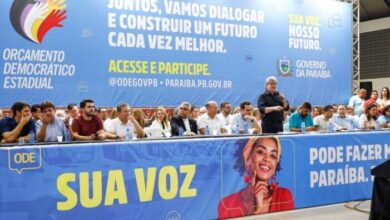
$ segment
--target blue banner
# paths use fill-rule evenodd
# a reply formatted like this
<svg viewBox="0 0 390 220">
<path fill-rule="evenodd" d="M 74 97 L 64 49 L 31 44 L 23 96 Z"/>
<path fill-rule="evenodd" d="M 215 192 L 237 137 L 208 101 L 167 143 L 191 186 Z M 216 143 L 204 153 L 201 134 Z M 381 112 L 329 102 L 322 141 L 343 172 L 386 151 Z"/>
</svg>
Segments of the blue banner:
<svg viewBox="0 0 390 220">
<path fill-rule="evenodd" d="M 133 106 L 155 106 L 160 105 L 175 106 L 184 101 L 203 106 L 208 100 L 229 101 L 235 106 L 244 100 L 256 101 L 259 94 L 264 91 L 264 79 L 272 74 L 278 78 L 280 91 L 285 93 L 290 103 L 295 106 L 307 100 L 316 105 L 346 102 L 350 96 L 352 63 L 352 10 L 350 4 L 335 1 L 301 0 L 278 1 L 260 0 L 234 1 L 201 0 L 193 1 L 161 0 L 135 1 L 116 0 L 98 1 L 87 0 L 79 1 L 57 0 L 2 0 L 0 4 L 0 44 L 1 60 L 0 94 L 10 99 L 0 99 L 0 107 L 9 107 L 16 100 L 21 99 L 31 103 L 39 103 L 45 99 L 52 100 L 60 107 L 87 97 L 94 99 L 98 106 L 114 106 L 123 101 Z"/>
<path fill-rule="evenodd" d="M 149 141 L 55 145 L 6 148 L 0 148 L 0 219 L 174 219 L 210 219 L 242 216 L 336 203 L 353 200 L 367 199 L 371 197 L 373 179 L 370 175 L 370 169 L 388 159 L 390 154 L 389 132 L 373 132 L 369 133 L 320 134 L 303 136 L 299 135 L 273 137 L 269 136 L 191 139 L 183 140 Z"/>
</svg>

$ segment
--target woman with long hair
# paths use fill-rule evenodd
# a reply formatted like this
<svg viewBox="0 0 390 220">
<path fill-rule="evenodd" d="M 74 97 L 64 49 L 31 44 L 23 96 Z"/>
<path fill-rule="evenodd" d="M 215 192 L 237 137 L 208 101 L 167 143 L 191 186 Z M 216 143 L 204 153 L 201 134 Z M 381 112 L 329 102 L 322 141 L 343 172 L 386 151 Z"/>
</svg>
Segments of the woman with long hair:
<svg viewBox="0 0 390 220">
<path fill-rule="evenodd" d="M 145 128 L 145 127 L 147 123 L 146 118 L 145 120 L 145 115 L 141 109 L 134 109 L 132 112 L 133 117 L 135 118 L 139 125 L 143 128 Z"/>
<path fill-rule="evenodd" d="M 389 95 L 390 97 L 389 88 L 387 87 L 383 87 L 381 91 L 380 99 L 377 100 L 378 107 L 380 111 L 381 112 L 382 112 L 384 107 L 388 105 L 390 105 L 390 100 Z"/>
<path fill-rule="evenodd" d="M 151 127 L 155 127 L 160 128 L 163 130 L 171 130 L 170 122 L 169 122 L 167 113 L 165 108 L 163 107 L 158 107 L 155 112 L 155 120 L 152 122 Z"/>
<path fill-rule="evenodd" d="M 240 172 L 240 174 L 245 174 L 244 179 L 246 183 L 246 187 L 237 192 L 225 197 L 219 202 L 218 209 L 218 218 L 230 218 L 256 214 L 272 212 L 293 209 L 294 205 L 292 194 L 288 189 L 279 187 L 275 180 L 276 173 L 280 170 L 281 147 L 277 137 L 255 137 L 248 140 L 244 147 L 239 147 L 235 155 L 236 161 L 234 168 Z"/>
<path fill-rule="evenodd" d="M 377 115 L 378 111 L 377 104 L 375 103 L 370 104 L 365 110 L 365 114 L 361 114 L 359 122 L 360 128 L 365 129 L 375 129 L 377 125 Z"/>
</svg>

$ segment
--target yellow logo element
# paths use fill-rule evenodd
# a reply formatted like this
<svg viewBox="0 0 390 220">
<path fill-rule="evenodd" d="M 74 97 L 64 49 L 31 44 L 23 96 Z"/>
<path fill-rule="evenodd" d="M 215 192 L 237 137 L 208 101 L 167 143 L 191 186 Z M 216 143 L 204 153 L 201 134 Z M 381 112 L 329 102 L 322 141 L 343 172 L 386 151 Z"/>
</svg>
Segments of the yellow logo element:
<svg viewBox="0 0 390 220">
<path fill-rule="evenodd" d="M 41 152 L 41 148 L 20 148 L 18 149 L 9 149 L 8 154 L 8 160 L 9 170 L 14 171 L 15 171 L 19 174 L 21 174 L 23 170 L 27 170 L 40 169 L 41 167 L 41 159 L 42 155 Z"/>
</svg>

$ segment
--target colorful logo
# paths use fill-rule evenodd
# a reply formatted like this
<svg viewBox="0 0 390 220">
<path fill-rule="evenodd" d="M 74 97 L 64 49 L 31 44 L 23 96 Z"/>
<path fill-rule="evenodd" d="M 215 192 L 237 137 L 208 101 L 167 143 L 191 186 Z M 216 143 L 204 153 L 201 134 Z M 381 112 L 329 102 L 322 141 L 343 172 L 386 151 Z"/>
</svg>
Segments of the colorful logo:
<svg viewBox="0 0 390 220">
<path fill-rule="evenodd" d="M 66 9 L 65 0 L 14 0 L 10 12 L 10 18 L 12 25 L 16 32 L 24 38 L 32 42 L 41 44 L 45 36 L 52 28 L 57 27 L 63 27 L 61 22 L 66 19 Z"/>
<path fill-rule="evenodd" d="M 278 66 L 279 74 L 283 76 L 290 76 L 292 75 L 291 62 L 290 60 L 283 58 L 285 59 L 279 59 L 278 62 Z"/>
</svg>

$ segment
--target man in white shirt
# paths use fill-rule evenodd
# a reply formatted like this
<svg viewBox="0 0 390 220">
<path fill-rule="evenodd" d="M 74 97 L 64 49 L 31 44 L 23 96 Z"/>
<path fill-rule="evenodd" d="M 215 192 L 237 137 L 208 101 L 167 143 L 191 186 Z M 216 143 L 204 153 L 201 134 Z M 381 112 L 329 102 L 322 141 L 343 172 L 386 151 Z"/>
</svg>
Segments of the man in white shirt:
<svg viewBox="0 0 390 220">
<path fill-rule="evenodd" d="M 237 132 L 235 129 L 239 128 L 241 132 L 239 133 L 246 133 L 245 128 L 246 127 L 249 129 L 253 129 L 253 134 L 257 134 L 261 133 L 261 129 L 254 116 L 252 116 L 253 106 L 252 108 L 251 102 L 247 101 L 245 101 L 240 104 L 240 112 L 233 115 L 232 118 L 231 127 L 232 131 Z"/>
<path fill-rule="evenodd" d="M 230 129 L 232 115 L 231 114 L 231 106 L 229 102 L 224 102 L 220 105 L 220 109 L 221 111 L 217 116 L 223 123 L 223 128 L 228 129 Z"/>
<path fill-rule="evenodd" d="M 323 114 L 318 116 L 313 119 L 313 122 L 315 126 L 318 126 L 320 131 L 328 131 L 328 128 L 329 124 L 333 124 L 333 118 L 332 120 L 333 114 L 333 106 L 331 105 L 325 105 L 327 106 L 323 107 Z M 332 126 L 332 130 L 334 129 Z"/>
<path fill-rule="evenodd" d="M 126 139 L 126 138 L 127 129 L 130 134 L 137 134 L 138 139 L 139 138 L 143 138 L 144 137 L 144 133 L 142 128 L 135 119 L 131 114 L 130 116 L 130 109 L 128 104 L 124 103 L 117 105 L 117 111 L 118 117 L 112 120 L 111 121 L 109 129 L 108 128 L 107 138 L 112 139 Z"/>
<path fill-rule="evenodd" d="M 205 135 L 210 135 L 208 134 L 207 133 L 207 129 L 210 134 L 213 135 L 224 133 L 226 133 L 226 129 L 223 128 L 223 121 L 217 117 L 216 117 L 218 109 L 218 104 L 214 101 L 209 101 L 206 105 L 207 112 L 198 118 L 197 123 L 200 134 Z"/>
<path fill-rule="evenodd" d="M 59 136 L 65 137 L 66 129 L 64 121 L 58 117 L 55 116 L 56 109 L 53 103 L 49 101 L 45 101 L 41 106 L 41 112 L 42 110 L 41 118 L 36 124 L 37 136 L 37 140 L 43 142 L 55 142 L 57 141 Z"/>
<path fill-rule="evenodd" d="M 96 115 L 102 120 L 104 128 L 107 131 L 110 127 L 111 120 L 108 116 L 107 118 L 108 109 L 104 108 L 99 108 L 97 111 L 98 114 Z"/>
<path fill-rule="evenodd" d="M 76 104 L 77 103 L 71 103 L 67 105 L 68 112 L 67 116 L 64 121 L 67 128 L 71 129 L 73 120 L 79 117 L 79 110 Z"/>
<path fill-rule="evenodd" d="M 335 127 L 336 130 L 351 130 L 359 127 L 358 120 L 355 120 L 354 116 L 348 115 L 347 112 L 347 107 L 343 104 L 339 104 L 338 107 L 337 113 L 339 113 L 333 116 L 333 120 Z"/>
</svg>

